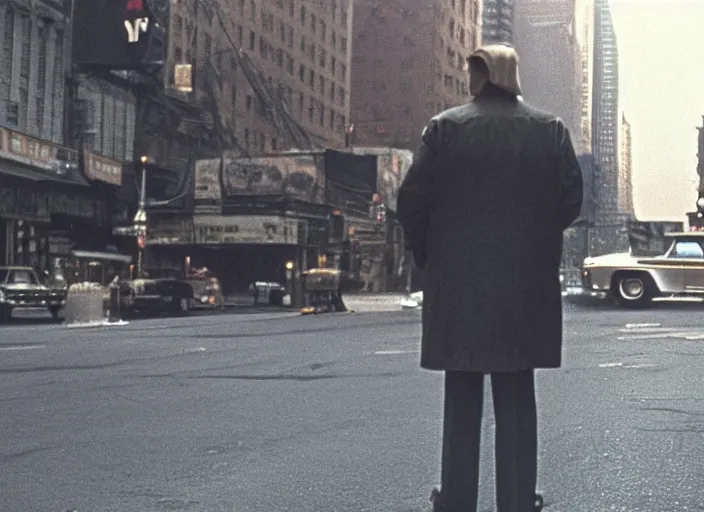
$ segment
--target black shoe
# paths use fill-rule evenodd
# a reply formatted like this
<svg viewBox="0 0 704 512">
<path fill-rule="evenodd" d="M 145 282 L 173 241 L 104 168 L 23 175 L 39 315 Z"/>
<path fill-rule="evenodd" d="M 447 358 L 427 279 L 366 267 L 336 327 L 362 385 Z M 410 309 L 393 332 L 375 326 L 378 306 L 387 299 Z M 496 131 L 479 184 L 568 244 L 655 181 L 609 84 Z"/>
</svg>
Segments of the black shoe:
<svg viewBox="0 0 704 512">
<path fill-rule="evenodd" d="M 534 507 L 534 511 L 536 512 L 540 512 L 543 510 L 544 506 L 544 499 L 542 495 L 540 494 L 536 494 L 535 496 Z"/>
<path fill-rule="evenodd" d="M 431 492 L 430 500 L 432 504 L 432 512 L 446 512 L 447 508 L 443 502 L 442 495 L 441 491 L 436 486 Z"/>
</svg>

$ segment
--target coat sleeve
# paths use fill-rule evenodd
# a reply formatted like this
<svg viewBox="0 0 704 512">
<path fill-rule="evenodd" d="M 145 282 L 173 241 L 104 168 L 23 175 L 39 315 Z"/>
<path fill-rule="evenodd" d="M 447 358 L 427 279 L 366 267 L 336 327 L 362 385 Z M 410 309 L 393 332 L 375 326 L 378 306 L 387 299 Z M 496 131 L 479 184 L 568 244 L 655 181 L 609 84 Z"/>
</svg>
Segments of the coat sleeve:
<svg viewBox="0 0 704 512">
<path fill-rule="evenodd" d="M 441 146 L 441 137 L 439 121 L 433 120 L 423 131 L 422 144 L 414 156 L 413 162 L 399 190 L 397 204 L 397 212 L 399 220 L 403 228 L 406 244 L 406 249 L 412 251 L 416 266 L 421 270 L 425 267 L 426 253 L 426 238 L 430 214 L 433 204 L 433 179 L 439 165 Z"/>
<path fill-rule="evenodd" d="M 560 186 L 560 200 L 558 218 L 561 231 L 567 229 L 580 215 L 583 199 L 583 178 L 582 171 L 576 156 L 569 131 L 562 122 L 558 122 L 557 136 L 557 169 Z"/>
</svg>

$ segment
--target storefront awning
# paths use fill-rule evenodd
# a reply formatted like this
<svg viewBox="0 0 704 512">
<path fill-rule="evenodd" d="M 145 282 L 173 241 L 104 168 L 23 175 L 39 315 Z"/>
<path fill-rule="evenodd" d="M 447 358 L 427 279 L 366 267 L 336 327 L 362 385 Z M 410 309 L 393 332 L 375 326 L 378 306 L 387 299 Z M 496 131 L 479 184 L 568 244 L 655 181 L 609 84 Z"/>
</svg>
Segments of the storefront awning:
<svg viewBox="0 0 704 512">
<path fill-rule="evenodd" d="M 78 170 L 72 170 L 67 174 L 63 175 L 35 169 L 7 160 L 2 160 L 0 163 L 0 176 L 1 174 L 37 182 L 44 182 L 48 181 L 54 183 L 64 183 L 64 184 L 90 187 L 89 182 L 82 176 Z"/>
<path fill-rule="evenodd" d="M 115 253 L 95 252 L 89 251 L 72 251 L 72 255 L 78 258 L 92 259 L 101 260 L 111 261 L 115 261 L 128 264 L 132 262 L 132 257 L 128 255 L 119 254 Z"/>
</svg>

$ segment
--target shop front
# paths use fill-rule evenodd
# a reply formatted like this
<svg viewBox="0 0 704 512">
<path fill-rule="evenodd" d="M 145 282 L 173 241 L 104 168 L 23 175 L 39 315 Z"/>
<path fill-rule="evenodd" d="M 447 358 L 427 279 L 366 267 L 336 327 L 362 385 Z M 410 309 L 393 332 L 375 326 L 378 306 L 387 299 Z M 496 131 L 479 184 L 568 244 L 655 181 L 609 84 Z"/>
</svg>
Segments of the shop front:
<svg viewBox="0 0 704 512">
<path fill-rule="evenodd" d="M 99 240 L 106 222 L 106 208 L 104 199 L 94 191 L 79 168 L 78 154 L 74 151 L 9 130 L 0 127 L 0 265 L 29 265 L 44 269 L 52 270 L 56 261 L 66 257 L 76 248 Z"/>
</svg>

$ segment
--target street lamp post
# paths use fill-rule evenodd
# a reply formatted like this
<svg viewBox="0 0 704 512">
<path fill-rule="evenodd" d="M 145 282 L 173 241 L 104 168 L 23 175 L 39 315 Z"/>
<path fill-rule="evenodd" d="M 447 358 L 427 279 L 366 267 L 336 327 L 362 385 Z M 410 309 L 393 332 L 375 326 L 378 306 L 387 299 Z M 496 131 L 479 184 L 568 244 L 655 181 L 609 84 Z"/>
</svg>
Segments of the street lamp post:
<svg viewBox="0 0 704 512">
<path fill-rule="evenodd" d="M 138 209 L 135 215 L 133 222 L 137 237 L 138 249 L 139 247 L 137 273 L 138 277 L 143 277 L 144 254 L 144 250 L 146 246 L 147 224 L 146 199 L 146 166 L 148 159 L 146 156 L 142 156 L 140 160 L 142 164 L 142 170 L 140 194 Z"/>
</svg>

